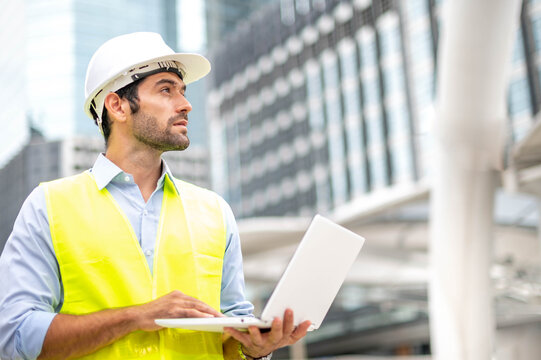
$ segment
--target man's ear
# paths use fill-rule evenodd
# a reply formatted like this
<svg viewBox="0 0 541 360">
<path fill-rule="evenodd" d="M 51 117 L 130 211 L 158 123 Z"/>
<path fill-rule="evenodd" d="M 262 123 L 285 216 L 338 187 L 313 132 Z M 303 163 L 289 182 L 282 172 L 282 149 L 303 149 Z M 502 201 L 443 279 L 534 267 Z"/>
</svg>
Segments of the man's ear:
<svg viewBox="0 0 541 360">
<path fill-rule="evenodd" d="M 121 122 L 126 121 L 127 115 L 130 113 L 126 110 L 130 108 L 129 107 L 128 101 L 123 100 L 117 93 L 111 92 L 105 97 L 104 101 L 104 105 L 108 112 L 109 118 L 113 121 L 119 121 Z"/>
</svg>

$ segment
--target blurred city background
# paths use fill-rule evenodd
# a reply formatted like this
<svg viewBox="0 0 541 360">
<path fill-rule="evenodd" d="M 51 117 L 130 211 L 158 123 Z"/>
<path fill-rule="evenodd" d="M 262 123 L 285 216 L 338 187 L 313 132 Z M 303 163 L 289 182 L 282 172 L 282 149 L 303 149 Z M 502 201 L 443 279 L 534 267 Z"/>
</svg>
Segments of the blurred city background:
<svg viewBox="0 0 541 360">
<path fill-rule="evenodd" d="M 134 31 L 156 31 L 177 51 L 205 53 L 214 67 L 208 77 L 189 86 L 186 94 L 193 107 L 188 128 L 192 144 L 187 151 L 164 155 L 176 176 L 219 192 L 230 204 L 239 222 L 248 295 L 260 312 L 314 213 L 321 213 L 367 238 L 366 244 L 319 331 L 309 334 L 301 344 L 276 352 L 275 358 L 318 358 L 369 359 L 376 358 L 431 359 L 431 339 L 429 325 L 429 235 L 434 121 L 442 16 L 445 0 L 117 0 L 2 0 L 0 10 L 0 251 L 8 237 L 19 209 L 27 195 L 38 183 L 89 169 L 104 145 L 95 124 L 83 113 L 85 71 L 90 57 L 100 44 L 113 36 Z M 494 356 L 498 359 L 540 359 L 541 355 L 541 240 L 539 233 L 539 197 L 541 193 L 541 126 L 538 120 L 541 103 L 541 0 L 525 0 L 520 6 L 507 80 L 505 129 L 497 174 L 491 237 L 490 278 L 493 298 L 495 327 Z"/>
</svg>

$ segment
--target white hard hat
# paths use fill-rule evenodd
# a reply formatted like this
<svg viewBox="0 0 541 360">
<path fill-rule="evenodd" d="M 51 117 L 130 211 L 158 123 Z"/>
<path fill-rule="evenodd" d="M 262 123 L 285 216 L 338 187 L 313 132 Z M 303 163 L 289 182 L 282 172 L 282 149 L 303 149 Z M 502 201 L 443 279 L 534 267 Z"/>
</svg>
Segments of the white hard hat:
<svg viewBox="0 0 541 360">
<path fill-rule="evenodd" d="M 167 45 L 159 34 L 148 32 L 137 32 L 116 37 L 107 41 L 95 52 L 90 61 L 87 70 L 85 84 L 85 102 L 84 107 L 86 115 L 94 119 L 93 111 L 98 116 L 97 120 L 100 131 L 105 97 L 108 93 L 116 91 L 131 83 L 154 73 L 164 71 L 176 72 L 182 77 L 185 84 L 193 82 L 205 76 L 211 70 L 210 62 L 204 57 L 198 54 L 182 53 L 176 53 Z"/>
</svg>

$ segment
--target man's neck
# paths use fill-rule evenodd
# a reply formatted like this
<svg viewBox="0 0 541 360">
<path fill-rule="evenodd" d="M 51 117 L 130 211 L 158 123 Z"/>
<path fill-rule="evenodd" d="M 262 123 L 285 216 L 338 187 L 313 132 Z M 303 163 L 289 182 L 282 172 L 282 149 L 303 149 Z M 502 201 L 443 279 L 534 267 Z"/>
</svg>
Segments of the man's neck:
<svg viewBox="0 0 541 360">
<path fill-rule="evenodd" d="M 146 203 L 156 188 L 158 179 L 160 178 L 162 171 L 162 167 L 161 152 L 147 149 L 142 150 L 134 149 L 120 149 L 108 148 L 105 155 L 106 157 L 125 172 L 132 175 L 135 182 L 138 186 Z"/>
</svg>

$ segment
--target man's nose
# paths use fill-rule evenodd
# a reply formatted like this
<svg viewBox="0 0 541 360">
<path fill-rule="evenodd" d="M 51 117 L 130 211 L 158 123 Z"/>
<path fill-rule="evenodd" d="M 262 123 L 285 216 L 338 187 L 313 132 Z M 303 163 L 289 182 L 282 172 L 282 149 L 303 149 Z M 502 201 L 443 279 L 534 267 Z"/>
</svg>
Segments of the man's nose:
<svg viewBox="0 0 541 360">
<path fill-rule="evenodd" d="M 191 111 L 192 109 L 192 107 L 190 103 L 184 95 L 180 95 L 180 97 L 178 105 L 176 111 L 180 113 L 181 112 L 185 112 L 187 113 Z"/>
</svg>

